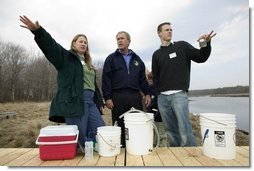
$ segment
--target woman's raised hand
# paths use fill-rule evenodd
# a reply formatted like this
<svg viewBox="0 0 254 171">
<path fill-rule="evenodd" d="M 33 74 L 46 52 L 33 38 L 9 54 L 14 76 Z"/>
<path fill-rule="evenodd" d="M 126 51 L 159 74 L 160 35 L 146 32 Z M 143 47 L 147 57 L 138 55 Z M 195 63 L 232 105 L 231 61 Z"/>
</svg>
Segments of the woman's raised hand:
<svg viewBox="0 0 254 171">
<path fill-rule="evenodd" d="M 28 29 L 32 31 L 35 31 L 39 29 L 40 27 L 39 22 L 37 21 L 34 23 L 28 18 L 24 15 L 22 16 L 20 16 L 20 21 L 25 25 L 19 25 L 22 27 Z"/>
</svg>

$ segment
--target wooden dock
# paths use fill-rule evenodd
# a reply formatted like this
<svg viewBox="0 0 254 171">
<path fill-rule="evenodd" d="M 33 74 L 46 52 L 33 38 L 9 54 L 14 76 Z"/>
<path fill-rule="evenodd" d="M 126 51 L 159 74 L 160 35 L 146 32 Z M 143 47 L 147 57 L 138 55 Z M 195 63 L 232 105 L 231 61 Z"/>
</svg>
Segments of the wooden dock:
<svg viewBox="0 0 254 171">
<path fill-rule="evenodd" d="M 154 166 L 158 167 L 163 166 L 167 167 L 174 166 L 174 167 L 179 166 L 181 167 L 186 166 L 190 167 L 211 166 L 222 167 L 227 166 L 246 167 L 250 167 L 249 152 L 249 146 L 237 146 L 236 149 L 236 158 L 232 160 L 222 160 L 210 158 L 202 154 L 202 147 L 163 147 L 154 149 L 151 154 L 139 156 L 135 155 L 131 155 L 127 153 L 125 149 L 121 149 L 121 153 L 117 156 L 113 157 L 100 157 L 95 151 L 93 159 L 89 160 L 85 160 L 84 154 L 78 153 L 76 157 L 70 160 L 62 160 L 44 161 L 40 160 L 39 155 L 39 148 L 0 148 L 0 166 L 9 166 L 13 167 L 18 166 L 57 166 L 61 167 L 68 166 L 74 167 L 83 166 L 96 166 L 100 167 L 103 166 L 107 166 L 111 167 L 116 166 L 122 167 L 127 166 L 150 166 Z"/>
<path fill-rule="evenodd" d="M 13 118 L 15 118 L 17 114 L 16 112 L 1 112 L 0 110 L 0 119 L 8 119 L 12 117 Z"/>
</svg>

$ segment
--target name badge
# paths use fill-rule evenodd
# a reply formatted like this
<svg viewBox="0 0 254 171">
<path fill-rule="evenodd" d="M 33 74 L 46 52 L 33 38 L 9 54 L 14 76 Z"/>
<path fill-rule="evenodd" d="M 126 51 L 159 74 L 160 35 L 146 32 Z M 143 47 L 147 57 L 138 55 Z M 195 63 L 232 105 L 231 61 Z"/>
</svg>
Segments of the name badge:
<svg viewBox="0 0 254 171">
<path fill-rule="evenodd" d="M 177 57 L 176 53 L 175 52 L 170 54 L 169 55 L 170 58 L 174 58 Z"/>
<path fill-rule="evenodd" d="M 85 65 L 85 62 L 83 60 L 81 61 L 82 65 Z"/>
</svg>

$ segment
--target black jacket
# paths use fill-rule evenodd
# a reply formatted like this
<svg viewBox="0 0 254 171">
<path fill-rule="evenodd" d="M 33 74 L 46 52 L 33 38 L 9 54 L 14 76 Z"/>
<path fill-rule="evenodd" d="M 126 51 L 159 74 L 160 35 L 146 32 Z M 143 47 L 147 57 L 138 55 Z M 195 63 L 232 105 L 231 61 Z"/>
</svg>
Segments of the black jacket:
<svg viewBox="0 0 254 171">
<path fill-rule="evenodd" d="M 207 43 L 207 47 L 204 47 L 198 50 L 188 43 L 184 41 L 180 41 L 165 47 L 163 46 L 159 49 L 154 52 L 152 59 L 152 65 L 153 83 L 156 88 L 158 93 L 165 91 L 172 90 L 181 90 L 188 91 L 190 82 L 191 60 L 198 63 L 202 63 L 206 61 L 210 55 L 211 51 L 211 47 L 210 42 Z"/>
</svg>

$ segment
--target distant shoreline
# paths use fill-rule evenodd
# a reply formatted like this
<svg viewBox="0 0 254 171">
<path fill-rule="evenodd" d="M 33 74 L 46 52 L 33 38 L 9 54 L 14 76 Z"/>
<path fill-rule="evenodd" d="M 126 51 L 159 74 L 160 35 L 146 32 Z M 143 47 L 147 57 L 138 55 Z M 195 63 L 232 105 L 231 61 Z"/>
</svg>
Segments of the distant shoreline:
<svg viewBox="0 0 254 171">
<path fill-rule="evenodd" d="M 239 93 L 237 94 L 210 94 L 202 95 L 204 94 L 200 95 L 196 95 L 198 94 L 193 95 L 189 95 L 189 97 L 200 97 L 204 96 L 217 97 L 249 97 L 249 93 Z"/>
<path fill-rule="evenodd" d="M 249 93 L 241 93 L 237 94 L 215 94 L 209 96 L 213 97 L 249 97 Z"/>
<path fill-rule="evenodd" d="M 250 95 L 249 90 L 249 86 L 236 86 L 234 87 L 226 87 L 211 89 L 194 90 L 190 90 L 188 93 L 190 97 L 211 96 L 209 97 L 249 97 Z"/>
</svg>

